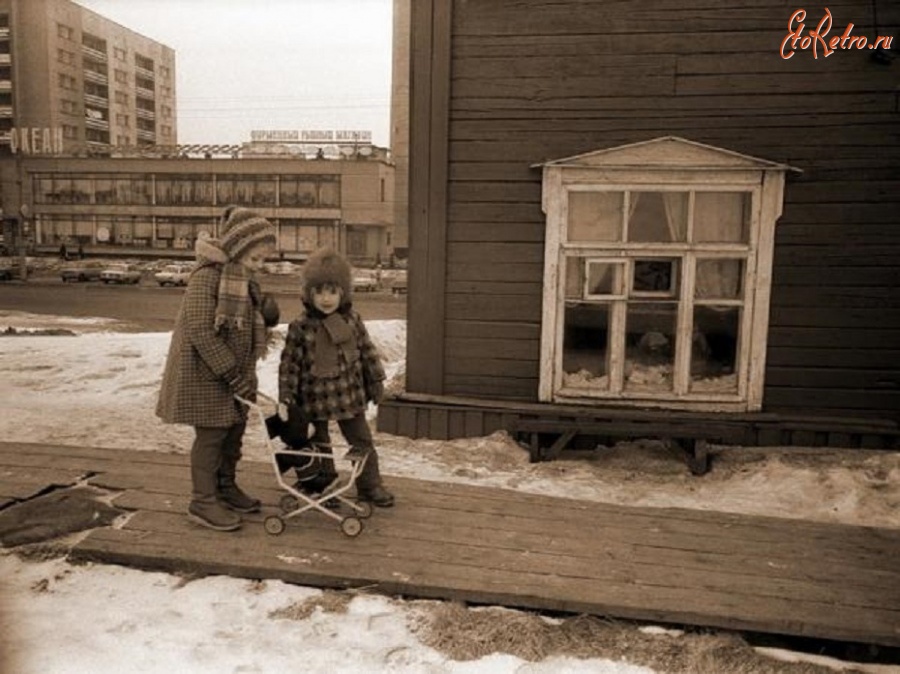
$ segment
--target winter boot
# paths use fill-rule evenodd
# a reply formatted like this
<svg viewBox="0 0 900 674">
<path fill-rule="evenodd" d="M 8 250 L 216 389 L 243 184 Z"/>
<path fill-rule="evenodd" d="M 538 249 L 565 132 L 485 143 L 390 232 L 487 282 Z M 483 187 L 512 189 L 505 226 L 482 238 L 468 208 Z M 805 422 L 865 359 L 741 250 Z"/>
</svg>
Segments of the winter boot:
<svg viewBox="0 0 900 674">
<path fill-rule="evenodd" d="M 236 451 L 232 448 L 227 448 L 221 459 L 217 474 L 216 497 L 224 506 L 236 512 L 243 513 L 259 512 L 261 504 L 259 500 L 248 495 L 236 484 L 236 467 L 241 455 L 239 446 Z"/>
<path fill-rule="evenodd" d="M 364 502 L 369 502 L 378 507 L 386 508 L 394 506 L 394 495 L 385 489 L 383 485 L 380 484 L 373 487 L 369 487 L 365 488 L 357 487 L 357 496 L 359 501 Z"/>
<path fill-rule="evenodd" d="M 188 519 L 200 525 L 218 531 L 233 531 L 241 528 L 241 517 L 225 508 L 216 501 L 209 502 L 205 501 L 192 500 L 188 509 Z"/>
<path fill-rule="evenodd" d="M 260 500 L 249 496 L 232 480 L 220 476 L 216 494 L 217 498 L 222 505 L 238 513 L 254 513 L 259 511 L 261 506 Z"/>
<path fill-rule="evenodd" d="M 378 507 L 392 507 L 394 503 L 394 496 L 384 488 L 381 478 L 377 451 L 372 448 L 368 451 L 365 464 L 356 484 L 357 497 L 359 501 L 369 502 Z"/>
</svg>

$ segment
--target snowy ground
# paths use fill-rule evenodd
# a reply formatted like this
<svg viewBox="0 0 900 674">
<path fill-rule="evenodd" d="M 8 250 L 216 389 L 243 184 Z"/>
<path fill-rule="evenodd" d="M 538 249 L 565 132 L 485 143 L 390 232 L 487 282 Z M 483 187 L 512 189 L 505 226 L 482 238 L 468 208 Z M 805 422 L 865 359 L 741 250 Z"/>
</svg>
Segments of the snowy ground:
<svg viewBox="0 0 900 674">
<path fill-rule="evenodd" d="M 577 658 L 549 647 L 533 652 L 509 643 L 496 652 L 450 653 L 422 627 L 443 610 L 438 602 L 403 602 L 377 596 L 330 593 L 268 581 L 255 583 L 222 577 L 193 580 L 100 565 L 74 567 L 61 559 L 27 559 L 4 553 L 0 558 L 2 600 L 0 618 L 0 672 L 36 672 L 310 672 L 660 672 L 680 669 L 646 653 L 613 650 L 579 651 Z M 453 441 L 426 441 L 376 434 L 384 474 L 452 481 L 637 506 L 671 506 L 900 528 L 900 455 L 896 452 L 731 448 L 715 457 L 713 471 L 702 478 L 691 476 L 684 463 L 657 442 L 623 443 L 577 459 L 530 465 L 527 453 L 502 432 L 488 437 Z M 191 441 L 190 429 L 163 425 L 152 414 L 170 333 L 134 333 L 113 321 L 58 318 L 0 311 L 0 330 L 13 327 L 20 335 L 0 337 L 0 437 L 4 440 L 112 447 L 138 451 L 186 451 Z M 367 324 L 381 350 L 394 388 L 401 386 L 406 339 L 404 321 L 374 321 Z M 631 641 L 643 641 L 648 652 L 695 648 L 694 636 L 632 630 Z M 260 367 L 262 391 L 275 394 L 279 344 Z M 267 452 L 261 428 L 249 428 L 244 452 L 249 460 L 266 460 Z M 499 609 L 495 623 L 535 619 L 542 634 L 566 629 L 536 617 Z M 47 336 L 26 333 L 50 328 L 74 334 Z M 801 671 L 784 664 L 750 671 Z M 871 665 L 856 671 L 900 671 Z M 322 598 L 342 596 L 336 608 Z"/>
</svg>

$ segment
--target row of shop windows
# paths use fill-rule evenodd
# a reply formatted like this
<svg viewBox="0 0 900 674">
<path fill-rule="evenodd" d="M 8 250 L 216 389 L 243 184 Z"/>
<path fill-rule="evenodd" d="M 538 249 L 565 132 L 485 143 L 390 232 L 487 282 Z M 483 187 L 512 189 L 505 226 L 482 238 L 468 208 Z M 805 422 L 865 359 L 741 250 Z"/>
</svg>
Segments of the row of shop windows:
<svg viewBox="0 0 900 674">
<path fill-rule="evenodd" d="M 198 238 L 217 237 L 217 220 L 204 217 L 171 217 L 125 216 L 98 216 L 87 219 L 61 215 L 44 215 L 36 217 L 36 236 L 39 244 L 95 244 L 176 249 L 191 249 Z M 320 247 L 337 247 L 339 222 L 330 220 L 273 219 L 278 235 L 278 249 L 285 252 L 308 253 Z M 366 253 L 365 230 L 347 230 L 346 243 L 361 255 Z"/>
<path fill-rule="evenodd" d="M 263 176 L 234 174 L 212 175 L 180 174 L 99 174 L 95 175 L 35 174 L 33 182 L 34 204 L 64 204 L 212 206 L 238 203 L 247 205 L 313 208 L 339 208 L 341 201 L 341 184 L 339 175 L 293 175 Z"/>
</svg>

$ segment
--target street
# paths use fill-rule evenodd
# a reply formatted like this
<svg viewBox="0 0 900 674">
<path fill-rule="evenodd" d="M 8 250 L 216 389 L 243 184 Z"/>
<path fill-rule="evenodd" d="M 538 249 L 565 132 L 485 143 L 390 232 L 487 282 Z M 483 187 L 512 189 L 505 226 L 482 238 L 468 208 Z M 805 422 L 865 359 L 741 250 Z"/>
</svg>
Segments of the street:
<svg viewBox="0 0 900 674">
<path fill-rule="evenodd" d="M 105 285 L 98 282 L 74 283 L 63 283 L 58 276 L 35 275 L 26 282 L 8 281 L 0 283 L 0 310 L 80 317 L 103 317 L 132 322 L 134 331 L 168 331 L 172 329 L 180 304 L 184 288 L 161 288 L 151 279 L 145 278 L 140 285 Z M 406 319 L 406 296 L 394 296 L 385 291 L 365 293 L 355 293 L 353 306 L 365 320 Z M 288 322 L 299 314 L 301 307 L 299 295 L 299 281 L 296 277 L 264 275 L 260 279 L 263 290 L 274 294 L 281 308 L 281 322 Z"/>
</svg>

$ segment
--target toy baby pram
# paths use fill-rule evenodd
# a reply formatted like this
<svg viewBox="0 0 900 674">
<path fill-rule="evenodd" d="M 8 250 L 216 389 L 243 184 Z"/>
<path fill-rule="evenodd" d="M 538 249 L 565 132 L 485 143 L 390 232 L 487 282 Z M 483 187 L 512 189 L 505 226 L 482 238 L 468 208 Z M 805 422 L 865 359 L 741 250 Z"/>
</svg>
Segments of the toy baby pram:
<svg viewBox="0 0 900 674">
<path fill-rule="evenodd" d="M 372 505 L 368 502 L 359 502 L 348 498 L 344 495 L 354 487 L 366 464 L 367 455 L 358 456 L 352 451 L 344 456 L 349 463 L 349 469 L 343 477 L 334 470 L 330 471 L 337 476 L 318 493 L 307 493 L 298 487 L 307 479 L 317 475 L 323 462 L 334 462 L 335 458 L 331 451 L 321 451 L 331 447 L 309 440 L 305 432 L 302 439 L 286 438 L 288 427 L 277 414 L 267 417 L 259 404 L 238 398 L 243 403 L 255 411 L 265 432 L 265 439 L 278 485 L 286 492 L 279 501 L 282 515 L 272 515 L 265 518 L 264 527 L 267 534 L 278 535 L 284 531 L 286 521 L 313 509 L 339 522 L 341 530 L 346 536 L 355 537 L 363 530 L 362 520 L 372 516 Z M 288 468 L 294 468 L 298 477 L 298 485 L 287 483 L 284 476 Z M 272 438 L 288 439 L 290 446 L 279 448 L 273 447 Z M 257 397 L 277 405 L 277 401 L 259 392 Z M 342 506 L 349 508 L 353 514 L 347 515 L 341 513 Z"/>
</svg>

